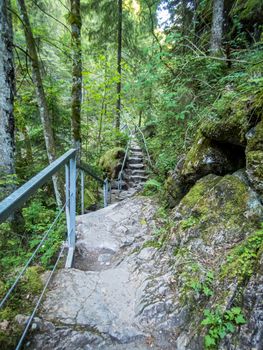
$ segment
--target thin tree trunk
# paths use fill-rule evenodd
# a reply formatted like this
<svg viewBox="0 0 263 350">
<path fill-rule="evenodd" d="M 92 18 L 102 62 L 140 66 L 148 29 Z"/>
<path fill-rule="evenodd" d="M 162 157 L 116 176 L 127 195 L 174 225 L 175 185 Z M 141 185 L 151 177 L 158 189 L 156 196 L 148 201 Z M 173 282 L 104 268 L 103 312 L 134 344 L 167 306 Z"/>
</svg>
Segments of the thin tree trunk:
<svg viewBox="0 0 263 350">
<path fill-rule="evenodd" d="M 98 147 L 97 145 L 98 150 L 98 154 L 100 154 L 101 150 L 101 139 L 103 123 L 103 117 L 107 116 L 106 115 L 107 109 L 107 103 L 106 101 L 108 84 L 107 81 L 107 77 L 108 59 L 107 53 L 106 51 L 105 58 L 106 56 L 104 71 L 104 88 L 102 100 L 100 116 L 99 122 L 98 141 Z"/>
<path fill-rule="evenodd" d="M 214 0 L 213 7 L 213 17 L 212 24 L 211 39 L 210 50 L 212 54 L 214 54 L 218 53 L 221 49 L 222 44 L 223 26 L 223 18 L 224 4 L 224 0 Z"/>
<path fill-rule="evenodd" d="M 142 110 L 140 110 L 139 113 L 139 117 L 138 126 L 141 127 L 142 119 Z"/>
<path fill-rule="evenodd" d="M 81 146 L 81 113 L 82 91 L 82 63 L 81 40 L 81 23 L 80 4 L 80 0 L 70 0 L 71 8 L 70 18 L 71 28 L 72 52 L 73 67 L 72 68 L 72 107 L 71 105 L 72 112 L 71 116 L 72 132 L 72 141 L 74 147 L 80 150 Z"/>
<path fill-rule="evenodd" d="M 117 91 L 117 96 L 116 113 L 117 111 L 116 118 L 116 128 L 118 131 L 120 127 L 121 111 L 121 73 L 122 53 L 122 0 L 118 0 L 118 39 L 117 60 L 117 70 L 118 74 Z"/>
<path fill-rule="evenodd" d="M 12 45 L 13 40 L 12 25 L 12 20 L 7 8 L 10 5 L 8 0 L 0 0 L 0 77 L 0 150 L 1 148 L 0 157 L 0 168 L 1 200 L 16 188 L 13 182 L 13 178 L 15 173 L 14 148 L 14 127 L 15 127 L 13 111 L 14 93 L 15 87 Z"/>
<path fill-rule="evenodd" d="M 53 130 L 51 124 L 51 120 L 47 104 L 46 97 L 43 85 L 40 67 L 39 59 L 29 19 L 26 7 L 24 0 L 18 0 L 19 7 L 24 26 L 24 31 L 29 55 L 31 59 L 32 67 L 32 77 L 35 87 L 36 94 L 39 111 L 43 127 L 46 149 L 49 163 L 52 163 L 56 158 L 54 135 Z M 62 189 L 60 189 L 58 177 L 57 175 L 52 176 L 57 205 L 60 207 L 62 206 L 62 201 L 61 197 Z"/>
<path fill-rule="evenodd" d="M 31 143 L 30 136 L 29 138 L 28 132 L 26 127 L 23 127 L 23 129 L 21 131 L 24 137 L 24 141 L 26 152 L 26 162 L 28 165 L 33 163 L 33 155 Z"/>
</svg>

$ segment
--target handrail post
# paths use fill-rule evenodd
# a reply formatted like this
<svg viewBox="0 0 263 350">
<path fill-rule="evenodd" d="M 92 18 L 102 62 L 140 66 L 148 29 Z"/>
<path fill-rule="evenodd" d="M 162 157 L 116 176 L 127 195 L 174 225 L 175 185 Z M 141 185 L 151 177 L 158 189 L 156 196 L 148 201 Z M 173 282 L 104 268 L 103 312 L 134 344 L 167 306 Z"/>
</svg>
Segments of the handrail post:
<svg viewBox="0 0 263 350">
<path fill-rule="evenodd" d="M 69 242 L 69 246 L 74 248 L 75 246 L 75 227 L 76 207 L 76 157 L 70 159 L 70 231 Z"/>
<path fill-rule="evenodd" d="M 76 214 L 76 156 L 72 157 L 74 158 L 71 158 L 69 163 L 69 176 L 67 175 L 66 176 L 66 193 L 69 193 L 69 198 L 68 202 L 69 207 L 68 222 L 68 253 L 66 263 L 66 268 L 70 268 L 72 267 L 76 236 L 75 232 Z M 66 170 L 66 171 L 66 175 L 67 173 L 68 171 Z M 68 168 L 66 165 L 66 169 Z M 67 181 L 68 178 L 68 183 Z"/>
<path fill-rule="evenodd" d="M 104 199 L 104 207 L 107 207 L 107 203 L 108 189 L 108 180 L 107 177 L 104 181 L 103 187 Z"/>
<path fill-rule="evenodd" d="M 110 205 L 112 201 L 112 197 L 111 186 L 111 182 L 109 182 L 109 201 Z"/>
<path fill-rule="evenodd" d="M 84 193 L 85 195 L 84 190 L 84 185 L 85 187 L 84 180 L 85 180 L 84 177 L 84 172 L 85 171 L 81 170 L 81 213 L 83 216 L 85 208 L 85 205 L 84 200 L 85 202 Z"/>
<path fill-rule="evenodd" d="M 70 193 L 69 195 L 70 182 L 69 184 L 70 179 L 69 166 L 67 163 L 65 166 L 65 191 L 66 209 L 66 216 L 67 228 L 68 238 L 70 234 Z"/>
</svg>

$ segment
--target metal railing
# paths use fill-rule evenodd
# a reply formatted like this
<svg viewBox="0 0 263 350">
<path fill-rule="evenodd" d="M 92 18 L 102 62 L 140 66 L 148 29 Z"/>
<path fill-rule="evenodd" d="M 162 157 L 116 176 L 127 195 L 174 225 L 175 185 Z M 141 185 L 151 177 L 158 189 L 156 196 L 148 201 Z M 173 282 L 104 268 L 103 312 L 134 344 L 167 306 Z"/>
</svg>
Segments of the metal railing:
<svg viewBox="0 0 263 350">
<path fill-rule="evenodd" d="M 20 272 L 12 285 L 0 303 L 0 308 L 2 308 L 21 278 L 40 249 L 57 222 L 64 210 L 66 214 L 67 230 L 67 240 L 68 252 L 65 267 L 68 268 L 72 267 L 76 236 L 75 230 L 76 216 L 76 195 L 77 191 L 76 187 L 77 179 L 77 168 L 80 168 L 81 178 L 81 212 L 84 213 L 85 206 L 84 201 L 84 172 L 87 173 L 98 181 L 103 185 L 104 202 L 104 206 L 108 206 L 108 199 L 109 183 L 108 179 L 102 180 L 85 164 L 77 164 L 76 161 L 77 150 L 71 149 L 44 169 L 23 185 L 11 194 L 0 203 L 0 224 L 7 219 L 18 209 L 43 185 L 57 172 L 65 165 L 65 202 L 55 219 L 51 224 L 49 228 L 43 236 L 37 247 Z"/>
<path fill-rule="evenodd" d="M 133 133 L 133 132 L 129 126 L 128 124 L 124 124 L 121 129 L 121 131 L 125 130 L 125 128 L 128 132 L 127 131 L 128 140 L 126 148 L 125 155 L 123 160 L 121 169 L 119 172 L 117 180 L 118 186 L 118 191 L 120 192 L 122 191 L 123 181 L 123 175 L 124 169 L 128 155 L 130 147 L 132 137 Z"/>
<path fill-rule="evenodd" d="M 0 224 L 7 219 L 29 199 L 39 188 L 50 180 L 52 176 L 65 166 L 65 202 L 52 223 L 44 234 L 36 248 L 19 273 L 1 301 L 0 302 L 0 309 L 4 306 L 29 266 L 40 250 L 54 228 L 63 212 L 65 211 L 67 227 L 67 245 L 63 241 L 60 252 L 51 272 L 38 299 L 34 309 L 26 324 L 20 339 L 16 347 L 16 350 L 20 349 L 34 317 L 50 281 L 57 267 L 64 250 L 66 246 L 68 250 L 65 267 L 72 268 L 76 239 L 75 227 L 76 221 L 77 174 L 77 169 L 79 169 L 81 177 L 80 181 L 81 187 L 81 213 L 84 214 L 85 206 L 84 199 L 85 181 L 85 173 L 92 177 L 101 184 L 103 185 L 104 207 L 108 206 L 108 195 L 111 185 L 108 179 L 103 180 L 97 176 L 91 167 L 83 163 L 77 164 L 76 160 L 77 154 L 77 149 L 71 149 L 44 169 L 23 185 L 11 194 L 0 203 Z"/>
<path fill-rule="evenodd" d="M 109 179 L 107 178 L 104 180 L 99 177 L 91 166 L 88 165 L 83 162 L 81 162 L 77 164 L 77 168 L 80 170 L 81 182 L 81 197 L 80 195 L 81 201 L 81 214 L 84 214 L 85 206 L 85 202 L 84 204 L 85 198 L 84 194 L 85 188 L 85 173 L 93 178 L 99 183 L 103 186 L 103 203 L 105 208 L 110 202 L 111 204 L 111 183 Z"/>
<path fill-rule="evenodd" d="M 137 129 L 138 130 L 142 137 L 143 142 L 145 151 L 147 155 L 148 161 L 149 164 L 152 169 L 153 167 L 153 163 L 152 163 L 150 155 L 148 149 L 147 143 L 144 135 L 142 131 L 139 126 L 135 125 L 135 133 Z"/>
</svg>

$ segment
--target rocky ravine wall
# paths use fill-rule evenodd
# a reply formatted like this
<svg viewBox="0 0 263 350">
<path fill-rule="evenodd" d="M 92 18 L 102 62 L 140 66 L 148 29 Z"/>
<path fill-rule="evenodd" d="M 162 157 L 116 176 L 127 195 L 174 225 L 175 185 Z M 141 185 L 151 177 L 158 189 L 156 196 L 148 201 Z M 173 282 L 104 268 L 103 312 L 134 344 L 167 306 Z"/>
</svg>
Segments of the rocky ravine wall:
<svg viewBox="0 0 263 350">
<path fill-rule="evenodd" d="M 173 219 L 175 223 L 170 242 L 171 250 L 174 256 L 174 287 L 179 314 L 185 317 L 181 322 L 176 343 L 179 349 L 204 349 L 204 338 L 213 343 L 207 348 L 234 349 L 263 349 L 263 240 L 263 232 L 260 228 L 263 217 L 263 121 L 248 114 L 240 120 L 235 116 L 212 120 L 201 125 L 193 145 L 186 157 L 179 161 L 175 170 L 166 183 L 169 205 L 173 208 Z M 226 329 L 229 318 L 235 318 L 226 312 L 231 309 L 235 312 L 242 312 L 247 322 L 243 324 L 242 318 L 238 319 L 235 329 Z M 207 313 L 208 317 L 203 316 L 205 308 Z M 220 327 L 223 332 L 220 336 Z"/>
</svg>

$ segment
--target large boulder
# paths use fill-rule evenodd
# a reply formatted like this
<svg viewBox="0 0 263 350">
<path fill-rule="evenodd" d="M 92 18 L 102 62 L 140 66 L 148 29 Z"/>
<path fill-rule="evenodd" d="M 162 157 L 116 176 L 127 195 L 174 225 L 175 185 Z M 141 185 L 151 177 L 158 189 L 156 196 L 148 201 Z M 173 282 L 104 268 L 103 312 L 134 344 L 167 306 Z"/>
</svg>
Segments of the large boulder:
<svg viewBox="0 0 263 350">
<path fill-rule="evenodd" d="M 183 177 L 185 182 L 193 184 L 197 180 L 208 174 L 224 175 L 240 168 L 244 165 L 244 158 L 243 151 L 240 147 L 232 145 L 227 145 L 216 142 L 205 137 L 199 131 L 192 147 L 188 153 L 185 160 L 184 165 L 181 172 L 181 176 Z"/>
<path fill-rule="evenodd" d="M 177 219 L 175 241 L 181 245 L 193 241 L 197 238 L 200 245 L 199 254 L 204 252 L 206 256 L 214 255 L 219 252 L 221 245 L 223 248 L 227 244 L 232 245 L 242 239 L 255 229 L 263 217 L 263 209 L 256 194 L 248 185 L 244 173 L 240 171 L 236 173 L 222 177 L 211 174 L 201 179 L 193 186 L 174 211 L 176 221 Z M 193 249 L 197 249 L 194 244 Z"/>
</svg>

